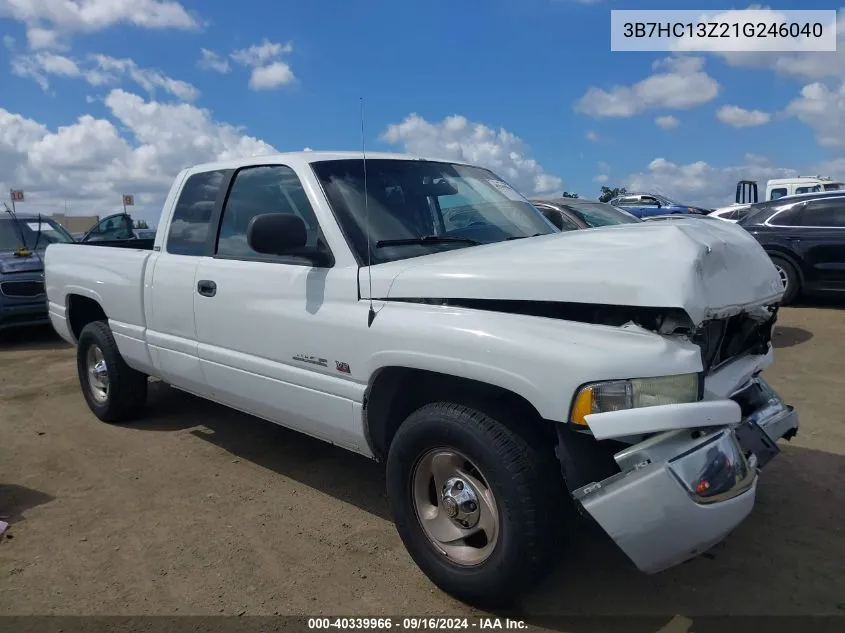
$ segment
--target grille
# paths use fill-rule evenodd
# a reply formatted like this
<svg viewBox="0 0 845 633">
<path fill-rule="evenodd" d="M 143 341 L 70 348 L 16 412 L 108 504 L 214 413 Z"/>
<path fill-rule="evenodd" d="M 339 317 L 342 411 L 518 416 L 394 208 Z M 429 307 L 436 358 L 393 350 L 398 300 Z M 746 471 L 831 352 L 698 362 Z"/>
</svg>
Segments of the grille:
<svg viewBox="0 0 845 633">
<path fill-rule="evenodd" d="M 7 297 L 32 298 L 37 297 L 45 293 L 44 281 L 24 280 L 20 281 L 8 281 L 0 283 L 0 292 Z"/>
<path fill-rule="evenodd" d="M 776 311 L 772 311 L 770 318 L 764 322 L 743 314 L 728 318 L 708 321 L 699 330 L 693 338 L 694 342 L 700 346 L 705 373 L 737 357 L 748 353 L 765 354 L 768 350 L 776 317 Z"/>
</svg>

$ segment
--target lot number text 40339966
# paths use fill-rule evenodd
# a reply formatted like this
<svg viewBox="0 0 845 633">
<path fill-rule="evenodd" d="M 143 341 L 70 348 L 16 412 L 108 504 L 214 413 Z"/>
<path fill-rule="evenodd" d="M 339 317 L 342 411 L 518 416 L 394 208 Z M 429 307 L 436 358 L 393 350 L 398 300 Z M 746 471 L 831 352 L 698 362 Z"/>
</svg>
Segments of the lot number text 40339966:
<svg viewBox="0 0 845 633">
<path fill-rule="evenodd" d="M 523 620 L 516 620 L 508 618 L 488 617 L 473 618 L 459 617 L 417 617 L 385 618 L 375 617 L 371 618 L 353 617 L 317 617 L 308 619 L 306 627 L 310 630 L 346 629 L 363 630 L 489 630 L 523 630 L 529 627 Z"/>
</svg>

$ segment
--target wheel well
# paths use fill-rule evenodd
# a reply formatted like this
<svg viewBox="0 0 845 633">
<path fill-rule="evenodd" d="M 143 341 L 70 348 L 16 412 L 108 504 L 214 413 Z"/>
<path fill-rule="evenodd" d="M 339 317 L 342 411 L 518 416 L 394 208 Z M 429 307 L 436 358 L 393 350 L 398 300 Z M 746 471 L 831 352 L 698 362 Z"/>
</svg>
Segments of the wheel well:
<svg viewBox="0 0 845 633">
<path fill-rule="evenodd" d="M 543 419 L 531 403 L 521 396 L 503 388 L 479 381 L 423 370 L 401 367 L 388 367 L 380 370 L 372 380 L 365 396 L 364 409 L 365 426 L 370 446 L 377 459 L 384 460 L 393 438 L 400 425 L 412 412 L 428 403 L 446 401 L 469 406 L 497 418 L 499 422 L 506 423 L 511 420 L 523 420 L 527 422 L 525 429 L 530 428 L 533 439 L 549 440 L 545 445 L 552 448 L 557 439 L 553 425 Z M 501 418 L 503 412 L 508 414 Z"/>
<path fill-rule="evenodd" d="M 800 281 L 803 286 L 804 280 L 804 274 L 803 269 L 799 262 L 792 255 L 778 251 L 769 250 L 767 253 L 770 258 L 779 258 L 787 262 L 792 265 L 799 277 Z"/>
<path fill-rule="evenodd" d="M 74 338 L 78 339 L 84 327 L 92 322 L 102 320 L 107 322 L 107 316 L 98 302 L 85 296 L 77 295 L 69 295 L 68 300 L 68 322 Z"/>
</svg>

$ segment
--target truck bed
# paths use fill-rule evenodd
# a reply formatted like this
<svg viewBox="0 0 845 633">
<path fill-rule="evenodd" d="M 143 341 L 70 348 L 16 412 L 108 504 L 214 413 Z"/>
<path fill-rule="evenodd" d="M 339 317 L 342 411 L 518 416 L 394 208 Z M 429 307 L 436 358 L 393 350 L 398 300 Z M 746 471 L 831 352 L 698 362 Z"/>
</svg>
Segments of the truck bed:
<svg viewBox="0 0 845 633">
<path fill-rule="evenodd" d="M 152 249 L 152 240 L 131 240 L 131 241 L 84 243 L 60 243 L 48 245 L 45 255 L 45 283 L 49 309 L 51 316 L 64 320 L 70 297 L 84 297 L 96 301 L 108 316 L 113 328 L 119 331 L 130 330 L 139 336 L 145 327 L 144 294 L 145 282 L 151 257 L 156 254 Z"/>
</svg>

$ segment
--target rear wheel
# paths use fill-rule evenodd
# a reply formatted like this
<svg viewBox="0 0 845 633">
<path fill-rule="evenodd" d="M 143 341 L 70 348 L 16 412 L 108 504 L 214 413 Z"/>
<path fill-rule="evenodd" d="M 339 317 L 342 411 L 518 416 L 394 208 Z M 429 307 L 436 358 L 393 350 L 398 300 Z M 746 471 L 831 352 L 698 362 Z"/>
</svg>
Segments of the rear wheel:
<svg viewBox="0 0 845 633">
<path fill-rule="evenodd" d="M 800 277 L 797 270 L 791 263 L 784 259 L 779 257 L 773 256 L 771 259 L 777 270 L 779 276 L 784 287 L 784 294 L 780 304 L 785 305 L 792 303 L 797 298 L 800 293 L 801 285 Z"/>
<path fill-rule="evenodd" d="M 102 421 L 114 423 L 127 421 L 137 416 L 145 404 L 147 393 L 147 376 L 129 367 L 122 358 L 107 323 L 99 320 L 85 326 L 80 334 L 77 346 L 77 366 L 80 383 L 84 397 L 91 411 Z"/>
<path fill-rule="evenodd" d="M 399 429 L 390 446 L 387 462 L 387 487 L 397 529 L 410 555 L 432 582 L 451 595 L 470 604 L 489 607 L 502 606 L 512 602 L 544 575 L 555 559 L 554 553 L 560 540 L 555 531 L 565 529 L 560 521 L 564 498 L 562 480 L 551 446 L 543 452 L 507 425 L 469 407 L 448 403 L 428 404 L 410 415 Z"/>
</svg>

